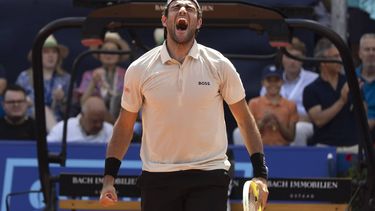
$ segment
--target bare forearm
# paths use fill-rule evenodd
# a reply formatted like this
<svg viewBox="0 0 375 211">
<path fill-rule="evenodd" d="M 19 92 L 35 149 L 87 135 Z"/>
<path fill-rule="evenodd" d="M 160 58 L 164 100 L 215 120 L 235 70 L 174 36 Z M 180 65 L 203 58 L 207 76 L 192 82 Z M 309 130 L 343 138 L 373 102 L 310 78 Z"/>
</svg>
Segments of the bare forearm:
<svg viewBox="0 0 375 211">
<path fill-rule="evenodd" d="M 249 153 L 251 154 L 259 152 L 263 153 L 263 145 L 261 140 L 261 136 L 255 120 L 249 109 L 245 100 L 246 99 L 242 99 L 242 100 L 236 103 L 229 105 L 229 107 L 234 117 L 235 118 L 241 134 L 243 138 L 244 143 Z"/>
<path fill-rule="evenodd" d="M 111 139 L 108 144 L 107 149 L 105 165 L 105 175 L 103 179 L 103 186 L 101 192 L 100 200 L 101 204 L 105 204 L 110 205 L 118 201 L 116 191 L 114 187 L 115 177 L 116 177 L 121 164 L 120 160 L 121 161 L 127 151 L 131 141 L 133 133 L 133 129 L 135 121 L 137 118 L 138 114 L 126 111 L 127 110 L 122 109 L 116 122 L 114 126 L 113 133 Z"/>
<path fill-rule="evenodd" d="M 238 122 L 238 126 L 243 137 L 244 143 L 249 153 L 251 154 L 259 152 L 263 152 L 263 146 L 260 133 L 255 121 L 252 115 L 249 112 L 248 116 L 249 115 L 248 121 L 242 122 L 244 123 Z"/>
<path fill-rule="evenodd" d="M 132 138 L 133 132 L 132 128 L 130 128 L 126 129 L 125 125 L 121 125 L 123 124 L 117 120 L 114 127 L 112 136 L 108 144 L 107 148 L 106 157 L 114 157 L 120 160 L 123 158 L 129 147 Z"/>
</svg>

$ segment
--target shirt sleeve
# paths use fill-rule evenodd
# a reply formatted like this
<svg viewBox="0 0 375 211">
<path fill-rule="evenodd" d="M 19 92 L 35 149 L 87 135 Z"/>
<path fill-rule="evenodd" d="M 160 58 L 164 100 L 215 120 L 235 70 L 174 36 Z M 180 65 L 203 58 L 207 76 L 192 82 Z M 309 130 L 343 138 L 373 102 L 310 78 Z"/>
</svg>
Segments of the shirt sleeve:
<svg viewBox="0 0 375 211">
<path fill-rule="evenodd" d="M 266 90 L 264 86 L 262 86 L 260 92 L 260 96 L 264 96 L 266 92 Z"/>
<path fill-rule="evenodd" d="M 221 64 L 222 71 L 223 77 L 222 85 L 220 88 L 220 92 L 223 98 L 229 105 L 238 102 L 244 98 L 245 98 L 245 92 L 240 76 L 236 70 L 233 64 L 227 59 L 225 59 Z"/>
<path fill-rule="evenodd" d="M 54 126 L 50 131 L 48 134 L 47 138 L 47 142 L 61 142 L 62 140 L 62 132 L 63 122 L 60 122 Z"/>
<path fill-rule="evenodd" d="M 135 113 L 139 111 L 142 105 L 143 101 L 140 84 L 141 84 L 140 79 L 141 81 L 141 75 L 143 71 L 139 69 L 137 69 L 133 66 L 130 66 L 126 72 L 125 74 L 124 81 L 123 92 L 121 102 L 121 107 L 130 112 L 134 112 Z"/>
<path fill-rule="evenodd" d="M 91 71 L 85 71 L 82 77 L 80 85 L 78 89 L 77 90 L 78 93 L 83 94 L 88 87 L 90 82 L 92 79 L 92 75 Z"/>
</svg>

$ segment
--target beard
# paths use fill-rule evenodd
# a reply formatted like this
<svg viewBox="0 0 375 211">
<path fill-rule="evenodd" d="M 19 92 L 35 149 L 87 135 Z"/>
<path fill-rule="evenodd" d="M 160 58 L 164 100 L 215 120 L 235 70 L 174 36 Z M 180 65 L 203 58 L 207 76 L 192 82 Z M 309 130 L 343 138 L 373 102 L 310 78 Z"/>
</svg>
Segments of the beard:
<svg viewBox="0 0 375 211">
<path fill-rule="evenodd" d="M 191 41 L 195 39 L 196 30 L 194 26 L 190 26 L 185 20 L 181 19 L 179 19 L 176 24 L 169 28 L 168 32 L 171 38 L 175 43 L 180 44 L 187 44 L 193 42 Z M 182 31 L 183 32 L 184 32 L 183 36 L 177 34 Z"/>
<path fill-rule="evenodd" d="M 178 44 L 183 44 L 181 45 L 191 43 L 195 38 L 195 31 L 191 30 L 188 30 L 185 36 L 183 37 L 178 36 L 175 31 L 171 32 L 169 32 L 171 37 L 174 42 Z"/>
</svg>

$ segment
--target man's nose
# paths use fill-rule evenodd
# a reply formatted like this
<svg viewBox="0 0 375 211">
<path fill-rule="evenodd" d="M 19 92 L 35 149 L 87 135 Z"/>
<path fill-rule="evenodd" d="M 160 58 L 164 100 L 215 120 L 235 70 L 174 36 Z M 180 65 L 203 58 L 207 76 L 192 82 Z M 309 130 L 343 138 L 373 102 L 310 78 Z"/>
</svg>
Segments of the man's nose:
<svg viewBox="0 0 375 211">
<path fill-rule="evenodd" d="M 187 7 L 184 6 L 180 7 L 179 12 L 180 15 L 186 14 L 187 12 L 186 8 Z"/>
</svg>

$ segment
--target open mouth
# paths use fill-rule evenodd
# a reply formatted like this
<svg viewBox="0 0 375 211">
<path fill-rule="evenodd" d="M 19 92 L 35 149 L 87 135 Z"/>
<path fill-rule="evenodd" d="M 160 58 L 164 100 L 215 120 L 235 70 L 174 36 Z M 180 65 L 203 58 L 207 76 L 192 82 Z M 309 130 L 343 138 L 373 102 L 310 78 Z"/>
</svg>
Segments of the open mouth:
<svg viewBox="0 0 375 211">
<path fill-rule="evenodd" d="M 188 23 L 186 19 L 182 18 L 181 18 L 177 20 L 176 27 L 177 30 L 186 30 L 188 26 Z"/>
</svg>

